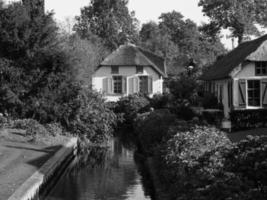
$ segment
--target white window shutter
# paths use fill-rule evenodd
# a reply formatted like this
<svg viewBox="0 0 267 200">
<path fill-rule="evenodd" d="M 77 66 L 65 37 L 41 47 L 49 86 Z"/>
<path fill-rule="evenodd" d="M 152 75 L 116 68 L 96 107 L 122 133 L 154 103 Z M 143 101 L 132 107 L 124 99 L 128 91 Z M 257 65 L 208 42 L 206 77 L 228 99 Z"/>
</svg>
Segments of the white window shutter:
<svg viewBox="0 0 267 200">
<path fill-rule="evenodd" d="M 148 77 L 148 94 L 152 94 L 153 92 L 153 77 L 149 76 L 151 77 Z"/>
<path fill-rule="evenodd" d="M 139 77 L 134 77 L 133 80 L 133 93 L 138 93 L 139 91 Z"/>
<path fill-rule="evenodd" d="M 111 78 L 107 78 L 107 89 L 108 87 L 107 93 L 109 94 L 113 94 L 113 79 Z"/>
<path fill-rule="evenodd" d="M 122 92 L 123 94 L 127 94 L 127 77 L 122 77 Z"/>
<path fill-rule="evenodd" d="M 106 94 L 108 93 L 108 78 L 104 78 L 103 80 L 103 84 L 102 89 L 103 93 Z"/>
</svg>

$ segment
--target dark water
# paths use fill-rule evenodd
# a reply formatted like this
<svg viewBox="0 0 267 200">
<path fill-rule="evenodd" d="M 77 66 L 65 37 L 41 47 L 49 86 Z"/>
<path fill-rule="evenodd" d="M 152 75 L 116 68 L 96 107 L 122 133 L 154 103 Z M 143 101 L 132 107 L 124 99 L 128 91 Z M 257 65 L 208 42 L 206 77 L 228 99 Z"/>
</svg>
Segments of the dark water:
<svg viewBox="0 0 267 200">
<path fill-rule="evenodd" d="M 63 177 L 44 200 L 152 200 L 151 196 L 153 189 L 151 187 L 148 174 L 145 170 L 142 159 L 139 159 L 138 156 L 134 156 L 134 151 L 124 148 L 122 144 L 117 140 L 113 140 L 111 147 L 107 150 L 101 151 L 97 150 L 91 152 L 88 156 L 83 158 L 78 168 L 72 170 Z"/>
</svg>

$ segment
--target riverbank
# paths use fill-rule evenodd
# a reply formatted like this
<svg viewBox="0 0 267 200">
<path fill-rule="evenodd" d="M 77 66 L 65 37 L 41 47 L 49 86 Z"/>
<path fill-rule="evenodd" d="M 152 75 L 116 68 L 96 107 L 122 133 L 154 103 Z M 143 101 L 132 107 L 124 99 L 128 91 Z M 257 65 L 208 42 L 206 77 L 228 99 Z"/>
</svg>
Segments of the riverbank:
<svg viewBox="0 0 267 200">
<path fill-rule="evenodd" d="M 40 175 L 44 174 L 41 169 L 43 165 L 53 157 L 70 139 L 69 137 L 65 136 L 44 136 L 40 137 L 33 141 L 30 137 L 26 136 L 25 131 L 16 129 L 2 129 L 0 132 L 0 200 L 5 200 L 9 198 L 20 187 L 34 174 L 38 172 L 40 173 Z"/>
</svg>

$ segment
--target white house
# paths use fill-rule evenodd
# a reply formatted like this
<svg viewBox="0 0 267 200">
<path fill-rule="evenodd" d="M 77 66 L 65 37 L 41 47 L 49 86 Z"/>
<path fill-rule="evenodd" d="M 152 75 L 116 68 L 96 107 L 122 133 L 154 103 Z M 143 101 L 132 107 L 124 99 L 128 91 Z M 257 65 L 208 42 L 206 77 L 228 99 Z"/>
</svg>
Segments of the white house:
<svg viewBox="0 0 267 200">
<path fill-rule="evenodd" d="M 94 89 L 104 94 L 105 98 L 109 101 L 116 101 L 120 98 L 127 95 L 137 93 L 144 93 L 152 96 L 155 94 L 161 94 L 163 91 L 163 78 L 166 77 L 166 68 L 164 59 L 150 52 L 143 49 L 132 44 L 126 44 L 120 46 L 117 50 L 110 54 L 99 66 L 95 72 L 92 77 L 92 85 Z"/>
<path fill-rule="evenodd" d="M 260 109 L 267 109 L 267 34 L 255 40 L 246 42 L 241 44 L 218 61 L 206 72 L 202 75 L 201 79 L 205 81 L 205 90 L 213 93 L 217 96 L 219 101 L 223 104 L 225 118 L 229 118 L 229 113 L 233 110 Z"/>
</svg>

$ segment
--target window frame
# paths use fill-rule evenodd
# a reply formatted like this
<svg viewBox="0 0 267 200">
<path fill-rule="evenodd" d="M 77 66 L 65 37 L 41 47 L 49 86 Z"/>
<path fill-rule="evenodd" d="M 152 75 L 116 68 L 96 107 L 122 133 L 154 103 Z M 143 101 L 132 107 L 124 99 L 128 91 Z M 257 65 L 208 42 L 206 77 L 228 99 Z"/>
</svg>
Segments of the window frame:
<svg viewBox="0 0 267 200">
<path fill-rule="evenodd" d="M 247 108 L 262 108 L 262 102 L 261 95 L 262 97 L 261 90 L 261 79 L 247 79 L 246 84 L 247 85 L 246 88 L 247 95 L 246 95 L 247 97 L 247 101 L 246 99 L 247 103 L 246 101 Z M 255 83 L 257 81 L 259 84 L 258 93 L 259 91 L 259 105 L 250 105 L 249 102 L 249 90 L 251 91 L 255 90 L 255 87 L 253 88 L 249 88 L 249 82 L 252 81 Z M 254 93 L 253 98 L 255 95 Z M 254 87 L 255 85 L 255 84 L 253 85 Z"/>
<path fill-rule="evenodd" d="M 119 76 L 112 76 L 112 82 L 113 82 L 112 86 L 113 94 L 118 95 L 122 95 L 123 93 L 123 76 L 117 75 Z"/>
<path fill-rule="evenodd" d="M 267 76 L 267 62 L 265 61 L 257 61 L 259 62 L 255 62 L 255 75 L 258 76 Z M 263 72 L 264 71 L 266 72 Z"/>
<path fill-rule="evenodd" d="M 145 75 L 141 75 L 143 76 L 138 76 L 139 80 L 139 92 L 145 94 L 149 94 L 149 84 L 148 86 L 149 82 L 149 79 L 148 81 L 149 77 Z M 146 91 L 144 92 L 141 91 L 142 86 L 141 88 L 141 81 L 142 83 L 141 79 L 144 78 L 146 79 Z"/>
<path fill-rule="evenodd" d="M 113 65 L 115 66 L 111 66 L 111 74 L 119 74 L 119 66 Z"/>
</svg>

